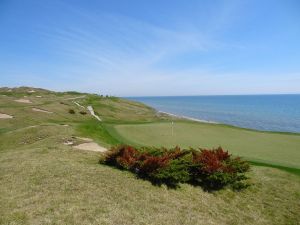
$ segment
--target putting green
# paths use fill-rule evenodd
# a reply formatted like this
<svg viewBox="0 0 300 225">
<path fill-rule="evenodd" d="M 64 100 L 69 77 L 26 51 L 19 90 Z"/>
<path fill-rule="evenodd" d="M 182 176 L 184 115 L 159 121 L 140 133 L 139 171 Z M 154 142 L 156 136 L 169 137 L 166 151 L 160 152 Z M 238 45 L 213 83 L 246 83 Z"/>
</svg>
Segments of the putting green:
<svg viewBox="0 0 300 225">
<path fill-rule="evenodd" d="M 112 131 L 112 132 L 125 142 L 131 144 L 151 146 L 162 146 L 171 147 L 177 145 L 184 148 L 191 147 L 196 147 L 209 148 L 221 146 L 234 154 L 245 157 L 250 160 L 254 160 L 273 164 L 297 168 L 300 168 L 300 135 L 296 134 L 264 132 L 255 131 L 243 129 L 222 125 L 191 122 L 176 122 L 173 126 L 173 136 L 172 133 L 172 127 L 171 123 L 162 122 L 158 123 L 138 124 L 114 125 Z"/>
</svg>

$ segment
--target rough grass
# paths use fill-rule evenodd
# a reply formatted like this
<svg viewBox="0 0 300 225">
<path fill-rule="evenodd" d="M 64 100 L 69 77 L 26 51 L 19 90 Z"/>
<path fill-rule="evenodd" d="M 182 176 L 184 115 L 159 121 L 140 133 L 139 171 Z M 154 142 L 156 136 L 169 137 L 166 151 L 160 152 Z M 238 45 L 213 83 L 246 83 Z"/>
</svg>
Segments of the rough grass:
<svg viewBox="0 0 300 225">
<path fill-rule="evenodd" d="M 252 187 L 241 192 L 234 192 L 229 190 L 213 193 L 204 192 L 201 188 L 182 184 L 180 189 L 175 190 L 154 186 L 149 182 L 137 179 L 130 173 L 98 164 L 98 154 L 94 153 L 76 151 L 67 146 L 61 145 L 61 138 L 71 134 L 71 130 L 61 132 L 58 126 L 54 131 L 58 132 L 56 137 L 51 136 L 35 141 L 29 145 L 10 149 L 6 149 L 0 152 L 0 215 L 1 213 L 0 224 L 167 224 L 276 224 L 297 224 L 300 220 L 299 214 L 300 206 L 300 182 L 297 176 L 276 169 L 260 167 L 254 167 L 250 175 L 253 183 Z"/>
<path fill-rule="evenodd" d="M 106 123 L 100 123 L 88 115 L 83 116 L 78 113 L 70 115 L 67 111 L 71 105 L 77 113 L 81 108 L 76 106 L 72 101 L 66 99 L 81 96 L 77 93 L 56 93 L 36 88 L 36 93 L 31 94 L 26 93 L 33 88 L 20 88 L 7 93 L 7 89 L 0 89 L 0 93 L 7 96 L 0 96 L 0 111 L 15 116 L 11 120 L 0 120 L 0 224 L 139 224 L 231 224 L 299 224 L 300 198 L 300 181 L 299 176 L 274 168 L 267 168 L 263 166 L 254 166 L 250 174 L 253 184 L 250 188 L 240 192 L 235 192 L 228 190 L 212 193 L 205 192 L 200 188 L 185 184 L 176 190 L 154 186 L 149 182 L 137 179 L 130 173 L 98 164 L 99 153 L 75 150 L 63 144 L 64 140 L 77 136 L 92 137 L 97 143 L 107 145 L 128 141 L 113 128 L 119 123 L 136 123 L 132 127 L 138 127 L 140 122 L 165 120 L 166 117 L 161 118 L 151 109 L 140 104 L 114 98 L 103 98 L 91 96 L 92 100 L 81 99 L 77 101 L 82 105 L 91 104 Z M 164 140 L 169 140 L 167 136 L 160 137 L 162 131 L 149 129 L 147 140 L 152 142 Z M 26 94 L 33 104 L 22 104 L 12 101 Z M 51 115 L 31 111 L 32 106 L 55 112 Z M 184 137 L 194 132 L 194 128 L 188 129 L 184 127 Z M 294 154 L 292 148 L 287 148 L 286 153 Z M 210 128 L 206 131 L 212 133 L 214 129 Z M 35 98 L 40 94 L 44 98 Z M 68 124 L 67 128 L 61 124 Z M 145 132 L 139 135 L 145 136 Z"/>
<path fill-rule="evenodd" d="M 300 135 L 296 134 L 289 134 L 265 132 L 261 132 L 242 129 L 221 125 L 210 124 L 190 122 L 176 122 L 174 125 L 174 135 L 171 134 L 171 123 L 164 123 L 130 124 L 113 126 L 116 132 L 123 140 L 127 140 L 127 142 L 138 145 L 157 146 L 164 146 L 171 147 L 177 145 L 184 147 L 198 147 L 209 148 L 221 146 L 234 154 L 240 155 L 252 160 L 284 166 L 291 167 L 300 168 Z"/>
</svg>

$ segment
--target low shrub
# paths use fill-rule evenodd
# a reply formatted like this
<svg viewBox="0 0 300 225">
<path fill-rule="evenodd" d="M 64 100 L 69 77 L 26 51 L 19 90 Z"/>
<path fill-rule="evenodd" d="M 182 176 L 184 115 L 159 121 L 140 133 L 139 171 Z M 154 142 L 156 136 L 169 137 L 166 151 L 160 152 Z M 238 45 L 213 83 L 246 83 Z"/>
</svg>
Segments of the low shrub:
<svg viewBox="0 0 300 225">
<path fill-rule="evenodd" d="M 75 114 L 75 111 L 72 109 L 70 109 L 67 111 L 71 114 Z"/>
<path fill-rule="evenodd" d="M 82 115 L 86 115 L 88 113 L 85 111 L 80 111 L 79 113 Z"/>
<path fill-rule="evenodd" d="M 104 154 L 100 160 L 101 163 L 113 166 L 134 172 L 139 177 L 147 179 L 156 184 L 160 184 L 164 183 L 174 187 L 181 183 L 191 183 L 195 185 L 199 185 L 208 190 L 219 189 L 228 186 L 232 187 L 234 189 L 240 189 L 248 186 L 243 182 L 249 178 L 244 174 L 249 170 L 249 164 L 239 158 L 235 158 L 220 147 L 212 150 L 204 149 L 197 150 L 193 149 L 185 150 L 181 150 L 178 146 L 172 149 L 160 148 L 143 148 L 137 149 L 131 146 L 118 146 L 111 149 Z"/>
<path fill-rule="evenodd" d="M 192 181 L 200 184 L 206 188 L 211 189 L 219 189 L 227 185 L 238 186 L 242 186 L 236 183 L 240 183 L 248 178 L 242 174 L 249 170 L 249 164 L 239 158 L 232 158 L 228 151 L 224 151 L 220 146 L 219 148 L 210 150 L 203 149 L 199 151 L 193 151 L 193 155 L 191 175 Z"/>
</svg>

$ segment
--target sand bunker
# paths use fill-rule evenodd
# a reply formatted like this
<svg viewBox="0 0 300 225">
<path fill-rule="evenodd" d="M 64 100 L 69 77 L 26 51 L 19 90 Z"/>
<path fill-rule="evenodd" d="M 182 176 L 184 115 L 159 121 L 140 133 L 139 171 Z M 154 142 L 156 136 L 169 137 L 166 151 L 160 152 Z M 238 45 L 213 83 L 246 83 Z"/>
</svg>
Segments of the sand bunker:
<svg viewBox="0 0 300 225">
<path fill-rule="evenodd" d="M 41 98 L 43 96 L 36 96 L 37 98 Z"/>
<path fill-rule="evenodd" d="M 64 142 L 64 145 L 73 145 L 75 143 L 72 141 L 68 140 Z"/>
<path fill-rule="evenodd" d="M 15 102 L 24 103 L 33 103 L 28 99 L 17 99 L 19 100 L 14 100 Z"/>
<path fill-rule="evenodd" d="M 33 93 L 37 91 L 34 90 L 29 90 L 28 93 Z"/>
<path fill-rule="evenodd" d="M 54 113 L 49 111 L 36 108 L 32 108 L 33 111 L 47 113 L 49 114 Z"/>
<path fill-rule="evenodd" d="M 13 116 L 6 114 L 4 114 L 0 113 L 0 119 L 9 119 L 13 118 Z"/>
<path fill-rule="evenodd" d="M 107 151 L 107 149 L 98 145 L 99 144 L 92 142 L 88 142 L 90 143 L 86 143 L 80 144 L 76 146 L 73 147 L 76 149 L 81 150 L 92 151 L 99 152 L 103 152 Z"/>
</svg>

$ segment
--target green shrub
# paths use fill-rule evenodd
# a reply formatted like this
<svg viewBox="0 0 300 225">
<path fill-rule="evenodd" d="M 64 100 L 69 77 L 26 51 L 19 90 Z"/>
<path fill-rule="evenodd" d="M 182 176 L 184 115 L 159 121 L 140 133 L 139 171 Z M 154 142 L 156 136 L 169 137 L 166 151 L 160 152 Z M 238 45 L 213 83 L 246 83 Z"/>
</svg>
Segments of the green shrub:
<svg viewBox="0 0 300 225">
<path fill-rule="evenodd" d="M 160 148 L 146 148 L 136 149 L 130 146 L 118 146 L 111 149 L 104 154 L 100 160 L 101 163 L 132 171 L 139 177 L 147 179 L 156 184 L 165 184 L 174 187 L 181 183 L 192 183 L 195 185 L 199 185 L 208 190 L 220 189 L 226 186 L 230 186 L 234 189 L 240 189 L 248 186 L 243 182 L 249 178 L 245 174 L 249 169 L 249 164 L 239 158 L 234 158 L 220 147 L 216 149 L 209 150 L 205 149 L 197 150 L 193 149 L 187 150 L 181 150 L 178 146 L 172 149 Z"/>
<path fill-rule="evenodd" d="M 157 170 L 156 173 L 152 174 L 151 178 L 155 181 L 159 183 L 164 183 L 170 186 L 175 186 L 179 183 L 185 183 L 189 181 L 190 180 L 189 165 L 187 162 L 181 159 L 174 159 L 169 162 L 166 166 Z"/>
<path fill-rule="evenodd" d="M 249 179 L 243 174 L 249 170 L 249 164 L 239 158 L 233 158 L 226 150 L 225 152 L 220 146 L 219 148 L 210 150 L 203 149 L 199 151 L 193 150 L 193 154 L 192 167 L 191 173 L 192 181 L 199 184 L 208 189 L 219 189 L 224 187 L 228 185 L 241 187 L 244 180 Z"/>
</svg>

